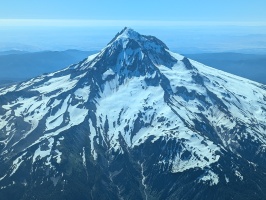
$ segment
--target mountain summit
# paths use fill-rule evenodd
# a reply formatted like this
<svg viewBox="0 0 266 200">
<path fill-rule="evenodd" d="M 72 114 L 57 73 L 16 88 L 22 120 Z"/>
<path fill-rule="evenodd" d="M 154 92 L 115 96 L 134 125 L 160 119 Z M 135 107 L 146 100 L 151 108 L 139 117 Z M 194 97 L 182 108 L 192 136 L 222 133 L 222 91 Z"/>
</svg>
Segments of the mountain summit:
<svg viewBox="0 0 266 200">
<path fill-rule="evenodd" d="M 98 53 L 87 58 L 79 63 L 57 72 L 43 75 L 10 87 L 0 89 L 0 195 L 2 200 L 15 199 L 145 199 L 266 199 L 266 192 L 266 147 L 266 86 L 261 84 L 214 69 L 170 51 L 164 43 L 155 37 L 142 35 L 126 27 L 112 39 L 108 45 Z"/>
</svg>

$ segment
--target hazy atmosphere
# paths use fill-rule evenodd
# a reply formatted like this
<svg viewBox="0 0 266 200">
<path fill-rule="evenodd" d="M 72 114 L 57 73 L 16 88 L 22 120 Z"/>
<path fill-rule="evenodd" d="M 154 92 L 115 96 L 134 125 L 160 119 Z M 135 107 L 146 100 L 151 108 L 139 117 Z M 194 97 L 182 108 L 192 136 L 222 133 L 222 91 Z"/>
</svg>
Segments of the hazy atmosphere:
<svg viewBox="0 0 266 200">
<path fill-rule="evenodd" d="M 114 35 L 116 33 L 126 26 L 130 27 L 144 34 L 155 35 L 162 40 L 173 50 L 182 53 L 223 52 L 266 53 L 266 17 L 264 9 L 266 6 L 264 1 L 242 1 L 238 0 L 234 1 L 213 1 L 209 0 L 197 1 L 164 1 L 163 3 L 159 1 L 139 1 L 125 2 L 121 0 L 111 2 L 106 0 L 97 2 L 81 0 L 75 1 L 41 1 L 27 0 L 25 1 L 2 1 L 0 9 L 0 47 L 2 51 L 13 50 L 33 51 L 78 49 L 81 50 L 98 50 L 104 47 Z"/>
</svg>

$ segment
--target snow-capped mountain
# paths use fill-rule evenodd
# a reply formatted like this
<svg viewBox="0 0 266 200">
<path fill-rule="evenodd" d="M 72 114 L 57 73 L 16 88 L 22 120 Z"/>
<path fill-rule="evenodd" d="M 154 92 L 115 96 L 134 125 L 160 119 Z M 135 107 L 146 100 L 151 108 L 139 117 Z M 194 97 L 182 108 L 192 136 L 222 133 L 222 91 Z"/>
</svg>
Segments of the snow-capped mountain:
<svg viewBox="0 0 266 200">
<path fill-rule="evenodd" d="M 0 90 L 0 199 L 146 199 L 266 199 L 266 86 L 249 80 L 214 69 L 170 51 L 164 43 L 152 36 L 144 36 L 126 27 L 101 51 L 76 64 L 57 72 L 41 76 Z"/>
</svg>

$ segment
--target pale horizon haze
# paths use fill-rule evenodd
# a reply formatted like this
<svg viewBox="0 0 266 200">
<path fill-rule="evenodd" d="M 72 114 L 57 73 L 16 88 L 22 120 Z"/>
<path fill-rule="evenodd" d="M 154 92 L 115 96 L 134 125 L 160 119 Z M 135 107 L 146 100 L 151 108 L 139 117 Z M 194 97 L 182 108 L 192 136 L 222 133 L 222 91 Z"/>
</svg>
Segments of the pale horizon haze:
<svg viewBox="0 0 266 200">
<path fill-rule="evenodd" d="M 201 1 L 175 1 L 171 0 L 165 1 L 131 1 L 127 2 L 120 0 L 114 2 L 105 0 L 96 2 L 92 1 L 79 0 L 75 1 L 36 1 L 30 0 L 20 1 L 16 0 L 14 1 L 1 1 L 0 14 L 0 51 L 14 50 L 31 51 L 56 50 L 76 49 L 83 50 L 98 50 L 104 47 L 112 38 L 118 32 L 125 26 L 130 27 L 143 34 L 153 35 L 157 37 L 167 44 L 172 49 L 183 53 L 192 52 L 223 52 L 227 51 L 238 52 L 266 52 L 266 15 L 264 9 L 266 6 L 266 2 L 261 0 L 249 1 L 230 0 L 220 1 L 203 0 Z"/>
</svg>

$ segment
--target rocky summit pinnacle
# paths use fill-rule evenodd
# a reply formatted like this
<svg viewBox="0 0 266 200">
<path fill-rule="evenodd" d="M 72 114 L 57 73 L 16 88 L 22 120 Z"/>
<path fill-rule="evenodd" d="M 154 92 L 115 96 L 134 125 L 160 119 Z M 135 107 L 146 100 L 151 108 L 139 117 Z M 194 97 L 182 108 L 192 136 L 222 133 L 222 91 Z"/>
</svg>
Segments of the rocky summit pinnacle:
<svg viewBox="0 0 266 200">
<path fill-rule="evenodd" d="M 266 154 L 266 91 L 264 85 L 214 69 L 170 51 L 164 43 L 155 37 L 142 35 L 131 29 L 125 28 L 120 32 L 98 53 L 60 71 L 40 76 L 18 84 L 0 89 L 0 200 L 17 199 L 85 199 L 200 199 L 266 199 Z"/>
<path fill-rule="evenodd" d="M 130 28 L 125 27 L 122 31 L 117 34 L 109 43 L 108 45 L 114 45 L 114 43 L 126 43 L 130 41 L 133 41 L 137 43 L 140 48 L 148 49 L 153 47 L 154 48 L 161 48 L 168 49 L 168 47 L 161 41 L 155 37 L 153 36 L 148 36 L 142 35 Z"/>
<path fill-rule="evenodd" d="M 140 36 L 140 34 L 132 29 L 127 27 L 125 27 L 122 31 L 117 34 L 114 39 L 118 39 L 116 38 L 121 37 L 135 39 L 137 40 Z"/>
</svg>

